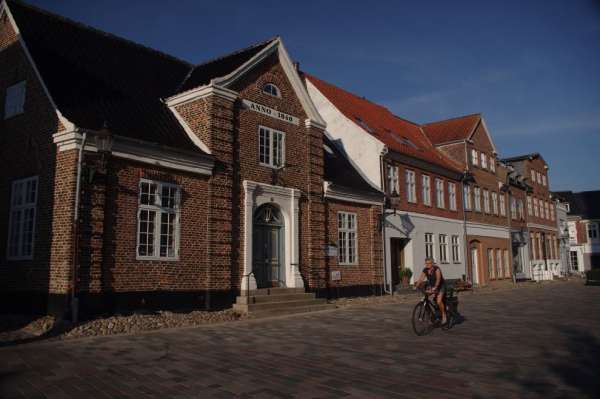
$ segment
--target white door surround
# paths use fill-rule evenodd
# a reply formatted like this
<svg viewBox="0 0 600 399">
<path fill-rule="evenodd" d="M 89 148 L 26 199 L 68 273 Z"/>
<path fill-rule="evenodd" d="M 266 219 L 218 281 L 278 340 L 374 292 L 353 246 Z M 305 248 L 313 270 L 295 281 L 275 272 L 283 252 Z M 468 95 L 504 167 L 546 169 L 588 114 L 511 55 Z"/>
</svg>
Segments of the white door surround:
<svg viewBox="0 0 600 399">
<path fill-rule="evenodd" d="M 244 190 L 244 216 L 243 221 L 244 241 L 243 250 L 244 258 L 243 262 L 244 268 L 241 283 L 241 291 L 257 289 L 255 277 L 251 275 L 253 258 L 253 221 L 254 211 L 263 204 L 270 204 L 278 208 L 284 218 L 284 252 L 283 256 L 284 272 L 282 278 L 286 288 L 305 288 L 299 269 L 299 205 L 300 191 L 296 189 L 271 185 L 248 180 L 244 180 L 243 184 Z"/>
</svg>

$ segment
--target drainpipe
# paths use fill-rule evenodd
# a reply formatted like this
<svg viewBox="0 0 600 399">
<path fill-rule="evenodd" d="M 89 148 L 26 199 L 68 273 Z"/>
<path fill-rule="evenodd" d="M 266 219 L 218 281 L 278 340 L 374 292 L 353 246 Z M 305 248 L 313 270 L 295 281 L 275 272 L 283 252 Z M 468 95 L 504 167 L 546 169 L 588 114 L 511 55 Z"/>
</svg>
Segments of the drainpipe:
<svg viewBox="0 0 600 399">
<path fill-rule="evenodd" d="M 384 280 L 382 284 L 383 290 L 386 293 L 393 295 L 393 291 L 392 282 L 390 277 L 391 273 L 388 273 L 387 262 L 386 240 L 385 229 L 385 220 L 386 216 L 385 207 L 385 197 L 384 195 L 384 201 L 382 205 L 381 221 L 382 235 L 382 239 L 383 261 L 382 263 Z M 385 196 L 384 182 L 385 181 L 384 168 L 384 156 L 387 152 L 387 148 L 384 147 L 380 155 L 380 186 Z M 387 281 L 389 277 L 389 287 Z"/>
<path fill-rule="evenodd" d="M 79 306 L 78 299 L 76 294 L 77 276 L 77 271 L 79 244 L 79 214 L 81 181 L 82 167 L 85 147 L 87 139 L 87 134 L 84 130 L 79 151 L 77 168 L 74 217 L 73 218 L 73 228 L 74 244 L 71 275 L 72 275 L 71 294 L 71 320 L 73 323 L 77 323 Z"/>
<path fill-rule="evenodd" d="M 466 139 L 464 142 L 465 162 L 466 167 L 462 177 L 462 184 L 463 192 L 462 190 L 463 206 L 463 224 L 464 242 L 463 247 L 465 267 L 465 275 L 467 279 L 469 276 L 469 253 L 467 235 L 467 223 L 466 212 L 467 212 L 465 208 L 466 200 L 464 196 L 467 177 L 467 174 L 469 170 L 469 163 L 467 145 Z M 475 284 L 474 280 L 474 276 L 471 276 L 471 282 L 473 286 Z"/>
</svg>

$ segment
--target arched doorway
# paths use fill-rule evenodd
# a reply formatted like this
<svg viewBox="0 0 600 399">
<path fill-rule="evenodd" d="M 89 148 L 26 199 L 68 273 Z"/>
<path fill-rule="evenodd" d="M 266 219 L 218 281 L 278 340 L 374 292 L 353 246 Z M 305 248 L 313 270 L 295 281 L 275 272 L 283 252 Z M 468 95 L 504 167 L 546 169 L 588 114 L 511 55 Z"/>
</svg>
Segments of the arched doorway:
<svg viewBox="0 0 600 399">
<path fill-rule="evenodd" d="M 256 280 L 257 288 L 277 287 L 285 285 L 285 275 L 283 271 L 284 258 L 283 244 L 283 235 L 284 225 L 282 216 L 279 210 L 274 206 L 270 204 L 265 204 L 257 209 L 254 214 L 253 223 L 253 273 Z"/>
</svg>

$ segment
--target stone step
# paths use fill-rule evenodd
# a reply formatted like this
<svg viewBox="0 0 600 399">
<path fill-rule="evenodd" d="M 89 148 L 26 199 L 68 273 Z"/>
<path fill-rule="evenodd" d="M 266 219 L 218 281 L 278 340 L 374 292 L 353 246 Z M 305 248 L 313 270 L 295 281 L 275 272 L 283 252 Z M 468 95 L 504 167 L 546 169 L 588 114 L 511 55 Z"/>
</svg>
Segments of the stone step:
<svg viewBox="0 0 600 399">
<path fill-rule="evenodd" d="M 294 293 L 305 293 L 305 288 L 295 288 L 275 287 L 270 288 L 264 288 L 255 290 L 251 290 L 249 294 L 250 296 L 269 295 L 282 295 Z M 240 296 L 247 296 L 246 291 L 242 291 Z"/>
<path fill-rule="evenodd" d="M 260 295 L 242 296 L 238 296 L 235 303 L 242 304 L 246 304 L 261 303 L 282 301 L 305 300 L 310 299 L 314 299 L 315 295 L 312 293 L 297 292 L 299 293 L 289 293 L 273 295 Z"/>
<path fill-rule="evenodd" d="M 319 304 L 300 307 L 287 308 L 283 309 L 269 309 L 253 311 L 248 315 L 252 318 L 257 318 L 279 316 L 294 314 L 298 314 L 323 311 L 337 308 L 334 304 L 329 304 L 325 303 L 323 304 Z"/>
<path fill-rule="evenodd" d="M 308 299 L 289 301 L 281 301 L 261 303 L 241 304 L 237 303 L 233 305 L 234 310 L 246 313 L 253 313 L 259 311 L 267 310 L 284 309 L 288 309 L 300 307 L 305 307 L 309 306 L 326 304 L 326 299 L 319 299 L 312 298 Z"/>
</svg>

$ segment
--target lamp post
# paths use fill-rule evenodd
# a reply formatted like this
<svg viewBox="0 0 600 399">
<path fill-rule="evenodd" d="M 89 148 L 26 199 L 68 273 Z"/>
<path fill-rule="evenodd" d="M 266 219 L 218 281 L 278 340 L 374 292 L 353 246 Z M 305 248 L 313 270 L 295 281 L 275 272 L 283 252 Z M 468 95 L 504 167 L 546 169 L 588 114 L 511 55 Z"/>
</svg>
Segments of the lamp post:
<svg viewBox="0 0 600 399">
<path fill-rule="evenodd" d="M 88 136 L 88 132 L 84 131 L 80 145 L 77 169 L 77 175 L 73 227 L 74 245 L 72 265 L 71 310 L 71 321 L 75 323 L 78 321 L 79 305 L 79 300 L 77 296 L 77 285 L 78 275 L 77 275 L 79 259 L 79 228 L 80 222 L 79 217 L 79 213 L 81 194 L 81 177 L 85 155 L 85 148 Z M 89 131 L 90 135 L 94 136 L 97 151 L 101 156 L 101 169 L 104 170 L 106 165 L 106 156 L 112 151 L 113 141 L 113 137 L 105 121 L 102 129 L 95 131 Z M 91 183 L 93 179 L 95 168 L 90 168 L 89 181 Z"/>
</svg>

